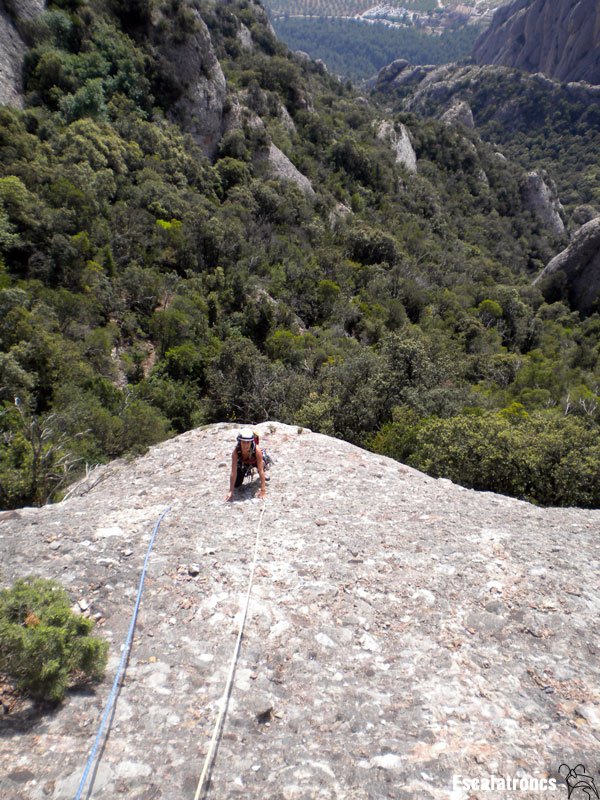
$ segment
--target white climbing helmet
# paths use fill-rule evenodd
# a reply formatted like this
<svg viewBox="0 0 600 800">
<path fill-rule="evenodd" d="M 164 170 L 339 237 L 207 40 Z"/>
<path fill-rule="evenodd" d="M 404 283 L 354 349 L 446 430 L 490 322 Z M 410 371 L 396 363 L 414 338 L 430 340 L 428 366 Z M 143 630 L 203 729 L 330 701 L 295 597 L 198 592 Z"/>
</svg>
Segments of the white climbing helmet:
<svg viewBox="0 0 600 800">
<path fill-rule="evenodd" d="M 253 431 L 249 428 L 243 428 L 240 432 L 238 436 L 238 440 L 245 441 L 254 441 L 254 435 Z"/>
</svg>

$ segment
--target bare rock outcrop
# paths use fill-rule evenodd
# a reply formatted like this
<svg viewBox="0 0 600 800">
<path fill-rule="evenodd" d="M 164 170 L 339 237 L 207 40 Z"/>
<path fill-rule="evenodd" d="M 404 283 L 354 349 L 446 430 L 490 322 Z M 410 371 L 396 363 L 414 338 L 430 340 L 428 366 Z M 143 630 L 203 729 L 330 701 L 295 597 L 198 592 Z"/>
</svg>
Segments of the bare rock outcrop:
<svg viewBox="0 0 600 800">
<path fill-rule="evenodd" d="M 17 26 L 21 26 L 25 22 L 34 19 L 42 13 L 46 6 L 46 0 L 0 0 L 0 8 L 4 9 L 12 19 L 16 22 Z"/>
<path fill-rule="evenodd" d="M 516 71 L 509 67 L 493 65 L 482 66 L 458 64 L 451 64 L 438 67 L 428 68 L 425 75 L 406 69 L 399 74 L 398 81 L 404 77 L 405 81 L 401 86 L 395 80 L 386 89 L 403 96 L 402 109 L 424 116 L 439 117 L 452 105 L 465 101 L 473 110 L 476 127 L 493 120 L 507 128 L 523 126 L 525 117 L 524 110 L 518 96 L 523 93 L 534 102 L 540 104 L 540 114 L 544 115 L 545 103 L 550 108 L 565 102 L 584 109 L 600 102 L 600 86 L 594 86 L 583 82 L 563 84 L 540 73 L 532 74 Z M 491 92 L 493 86 L 493 101 L 482 103 L 480 95 Z"/>
<path fill-rule="evenodd" d="M 224 111 L 227 95 L 226 81 L 220 64 L 215 52 L 209 31 L 200 14 L 196 9 L 189 7 L 194 19 L 195 30 L 182 39 L 163 41 L 158 34 L 158 45 L 161 53 L 169 61 L 182 88 L 182 94 L 170 109 L 169 116 L 194 138 L 210 159 L 215 155 L 220 140 L 225 130 Z"/>
<path fill-rule="evenodd" d="M 369 82 L 369 86 L 377 91 L 393 85 L 398 86 L 417 83 L 424 79 L 430 72 L 436 69 L 434 66 L 412 65 L 404 59 L 397 59 L 379 71 L 375 80 Z"/>
<path fill-rule="evenodd" d="M 21 107 L 23 103 L 23 88 L 22 77 L 23 61 L 27 47 L 22 35 L 24 23 L 34 18 L 43 12 L 45 5 L 44 0 L 0 0 L 0 105 L 7 105 L 17 107 Z"/>
<path fill-rule="evenodd" d="M 241 23 L 237 35 L 238 40 L 242 48 L 248 50 L 254 50 L 254 44 L 251 33 L 247 26 Z"/>
<path fill-rule="evenodd" d="M 13 22 L 4 9 L 0 6 L 0 104 L 18 107 L 22 106 L 23 98 L 22 74 L 23 60 L 26 50 L 26 46 Z"/>
<path fill-rule="evenodd" d="M 258 171 L 264 176 L 294 183 L 308 196 L 315 197 L 315 191 L 309 179 L 299 171 L 288 157 L 272 142 L 262 118 L 246 105 L 247 98 L 243 92 L 231 97 L 230 108 L 225 118 L 226 131 L 237 129 L 255 131 L 264 141 L 264 145 L 256 149 L 253 158 L 253 162 Z M 290 133 L 295 132 L 295 125 L 285 106 L 281 105 L 279 111 L 282 123 Z"/>
<path fill-rule="evenodd" d="M 352 216 L 353 212 L 351 208 L 342 202 L 338 201 L 329 212 L 328 220 L 330 228 L 333 230 L 341 223 L 350 216 Z"/>
<path fill-rule="evenodd" d="M 376 134 L 378 139 L 387 143 L 392 150 L 395 156 L 396 163 L 402 164 L 410 173 L 417 173 L 417 156 L 411 141 L 410 135 L 408 129 L 403 124 L 399 123 L 395 124 L 386 120 L 382 120 L 377 126 Z"/>
<path fill-rule="evenodd" d="M 600 84 L 600 6 L 596 0 L 516 0 L 497 11 L 488 30 L 477 41 L 473 52 L 475 60 L 481 64 L 498 64 L 533 72 L 542 72 L 562 82 L 583 81 L 593 84 Z"/>
<path fill-rule="evenodd" d="M 451 126 L 460 126 L 465 128 L 471 130 L 475 127 L 472 109 L 468 103 L 464 101 L 457 101 L 441 116 L 441 120 Z"/>
<path fill-rule="evenodd" d="M 546 229 L 558 236 L 562 236 L 565 232 L 565 227 L 562 216 L 564 210 L 560 202 L 554 182 L 548 179 L 548 183 L 538 172 L 533 171 L 528 173 L 521 186 L 521 195 L 524 208 L 532 212 Z"/>
<path fill-rule="evenodd" d="M 296 125 L 295 125 L 294 121 L 286 107 L 283 103 L 279 103 L 278 114 L 279 119 L 284 127 L 289 133 L 293 134 L 297 133 Z"/>
<path fill-rule="evenodd" d="M 388 83 L 395 80 L 409 65 L 409 62 L 405 59 L 397 59 L 392 62 L 381 69 L 377 76 L 377 84 L 383 84 Z"/>
<path fill-rule="evenodd" d="M 596 766 L 600 731 L 597 624 L 599 511 L 544 509 L 494 494 L 469 491 L 335 439 L 277 423 L 260 424 L 261 439 L 274 458 L 246 627 L 208 798 L 378 800 L 385 797 L 462 800 L 474 792 L 453 789 L 454 775 L 472 780 L 491 776 L 556 777 L 560 764 Z M 1 585 L 33 572 L 60 580 L 83 612 L 98 620 L 97 633 L 111 643 L 107 680 L 94 689 L 74 693 L 52 714 L 25 708 L 0 718 L 0 794 L 10 800 L 72 800 L 95 736 L 126 635 L 150 533 L 161 511 L 170 506 L 154 544 L 130 659 L 108 739 L 92 783 L 94 800 L 178 800 L 193 797 L 224 689 L 246 595 L 260 508 L 255 483 L 241 489 L 234 503 L 223 503 L 236 428 L 222 423 L 193 431 L 157 446 L 132 463 L 113 463 L 94 472 L 61 504 L 12 512 L 0 519 Z M 539 792 L 520 792 L 519 797 L 539 797 Z"/>
<path fill-rule="evenodd" d="M 462 102 L 469 103 L 470 98 L 467 90 L 473 79 L 473 73 L 481 70 L 482 68 L 469 66 L 449 64 L 430 68 L 423 72 L 419 71 L 406 71 L 400 74 L 405 78 L 403 84 L 410 92 L 405 103 L 406 110 L 429 116 L 441 116 L 445 111 Z"/>
<path fill-rule="evenodd" d="M 549 279 L 556 278 L 562 273 L 567 283 L 570 303 L 575 308 L 584 313 L 589 313 L 600 295 L 600 217 L 596 217 L 582 226 L 574 235 L 568 247 L 552 259 L 533 283 L 538 283 Z"/>
<path fill-rule="evenodd" d="M 256 153 L 254 160 L 257 165 L 262 165 L 266 170 L 269 175 L 277 179 L 290 182 L 296 184 L 308 197 L 314 197 L 315 193 L 314 189 L 309 179 L 299 171 L 287 156 L 272 142 L 271 142 L 267 148 Z"/>
</svg>

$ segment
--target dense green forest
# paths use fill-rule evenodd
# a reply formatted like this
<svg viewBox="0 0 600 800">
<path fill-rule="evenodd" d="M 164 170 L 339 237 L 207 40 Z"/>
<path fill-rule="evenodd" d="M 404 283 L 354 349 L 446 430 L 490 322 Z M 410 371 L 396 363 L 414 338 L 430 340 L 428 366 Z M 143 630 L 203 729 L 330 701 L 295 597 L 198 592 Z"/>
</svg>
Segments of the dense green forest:
<svg viewBox="0 0 600 800">
<path fill-rule="evenodd" d="M 0 504 L 5 507 L 45 502 L 89 465 L 132 453 L 190 427 L 225 420 L 251 423 L 271 418 L 321 431 L 399 458 L 434 475 L 540 502 L 596 506 L 600 503 L 600 315 L 583 318 L 569 308 L 559 286 L 532 287 L 531 280 L 565 241 L 554 241 L 521 203 L 522 172 L 471 133 L 459 133 L 437 121 L 403 115 L 418 157 L 419 173 L 409 174 L 375 132 L 383 112 L 313 62 L 294 56 L 269 31 L 263 10 L 247 0 L 220 2 L 59 0 L 34 24 L 25 69 L 25 109 L 0 108 Z M 243 102 L 249 114 L 223 137 L 214 162 L 169 117 L 169 109 L 185 89 L 158 45 L 167 39 L 174 47 L 195 35 L 201 24 L 192 9 L 200 9 L 227 79 L 230 103 Z M 263 160 L 254 157 L 272 140 L 311 181 L 315 195 L 265 173 Z M 240 21 L 252 32 L 253 48 L 240 45 Z"/>
<path fill-rule="evenodd" d="M 291 18 L 274 20 L 273 24 L 278 36 L 292 49 L 306 52 L 313 58 L 323 60 L 331 72 L 356 82 L 361 82 L 376 75 L 378 71 L 396 59 L 403 58 L 414 64 L 440 64 L 458 60 L 469 55 L 480 30 L 474 26 L 466 26 L 445 32 L 438 36 L 432 35 L 415 28 L 388 28 L 381 25 L 373 25 L 348 20 L 304 19 Z"/>
</svg>

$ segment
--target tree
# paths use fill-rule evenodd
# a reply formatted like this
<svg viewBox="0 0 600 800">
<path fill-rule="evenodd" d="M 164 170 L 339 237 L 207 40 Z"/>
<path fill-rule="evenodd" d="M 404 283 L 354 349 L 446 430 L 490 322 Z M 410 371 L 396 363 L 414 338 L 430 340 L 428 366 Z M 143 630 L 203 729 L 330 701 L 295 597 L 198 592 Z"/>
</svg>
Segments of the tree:
<svg viewBox="0 0 600 800">
<path fill-rule="evenodd" d="M 405 464 L 414 451 L 417 443 L 417 437 L 421 424 L 421 420 L 414 410 L 407 406 L 399 406 L 393 409 L 393 421 L 386 423 L 374 434 L 368 437 L 365 443 L 366 447 L 377 453 L 391 457 Z"/>
<path fill-rule="evenodd" d="M 273 364 L 246 338 L 228 340 L 223 346 L 220 353 L 209 366 L 207 371 L 208 395 L 211 417 L 216 420 L 230 419 L 236 421 L 255 422 L 279 418 L 286 401 L 285 370 L 282 364 Z"/>
<path fill-rule="evenodd" d="M 5 403 L 0 416 L 0 424 L 5 446 L 0 456 L 0 501 L 4 507 L 13 507 L 29 503 L 44 504 L 52 495 L 69 481 L 79 461 L 69 449 L 68 437 L 58 430 L 56 415 L 51 414 L 41 419 L 16 398 L 13 407 Z"/>
</svg>

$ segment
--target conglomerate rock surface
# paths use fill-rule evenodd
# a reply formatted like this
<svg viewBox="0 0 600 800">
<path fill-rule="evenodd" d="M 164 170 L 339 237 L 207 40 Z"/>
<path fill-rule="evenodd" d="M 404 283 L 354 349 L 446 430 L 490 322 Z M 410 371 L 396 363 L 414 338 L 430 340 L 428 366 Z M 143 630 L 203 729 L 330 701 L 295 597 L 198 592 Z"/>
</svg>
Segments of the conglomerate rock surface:
<svg viewBox="0 0 600 800">
<path fill-rule="evenodd" d="M 575 232 L 568 247 L 555 256 L 546 266 L 533 283 L 537 283 L 549 279 L 562 273 L 564 279 L 568 288 L 569 302 L 577 309 L 586 314 L 591 312 L 600 295 L 600 217 L 596 217 L 584 224 Z"/>
<path fill-rule="evenodd" d="M 23 103 L 23 90 L 22 73 L 24 56 L 27 48 L 22 33 L 24 26 L 29 21 L 40 15 L 44 10 L 45 0 L 0 0 L 0 105 L 5 105 L 21 107 Z"/>
<path fill-rule="evenodd" d="M 463 788 L 458 778 L 481 779 L 491 776 L 555 778 L 562 763 L 597 769 L 600 741 L 599 636 L 599 511 L 544 509 L 498 495 L 468 491 L 337 440 L 277 423 L 263 423 L 258 429 L 275 462 L 268 490 L 249 614 L 227 716 L 207 798 L 316 798 L 540 798 L 538 791 L 481 793 Z M 245 598 L 261 504 L 256 497 L 257 481 L 241 489 L 233 503 L 224 504 L 235 427 L 223 424 L 192 431 L 155 447 L 132 463 L 117 462 L 97 470 L 62 504 L 0 515 L 0 584 L 33 573 L 60 580 L 87 615 L 100 617 L 96 631 L 112 645 L 106 681 L 91 690 L 72 692 L 54 712 L 26 706 L 0 718 L 0 796 L 9 800 L 73 799 L 113 680 L 132 612 L 140 570 L 155 520 L 169 504 L 152 553 L 128 669 L 90 796 L 102 800 L 182 800 L 193 797 L 227 677 Z M 566 797 L 566 787 L 560 784 L 549 797 Z"/>
<path fill-rule="evenodd" d="M 475 44 L 473 55 L 476 62 L 482 64 L 500 64 L 533 72 L 541 72 L 562 82 L 583 81 L 593 84 L 600 84 L 600 7 L 597 0 L 515 0 L 498 9 L 489 28 L 484 32 Z"/>
</svg>

